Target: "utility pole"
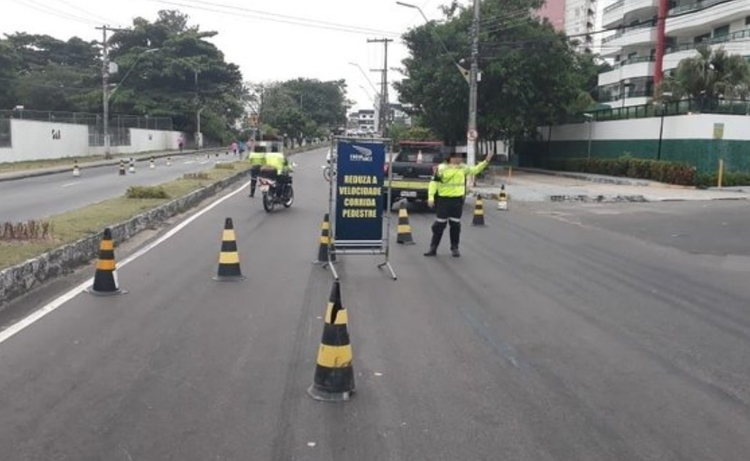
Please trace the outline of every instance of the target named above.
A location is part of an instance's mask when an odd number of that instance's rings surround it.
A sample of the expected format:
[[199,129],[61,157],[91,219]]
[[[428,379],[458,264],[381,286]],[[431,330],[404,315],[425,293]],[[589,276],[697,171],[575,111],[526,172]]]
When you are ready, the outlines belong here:
[[[467,162],[470,167],[476,164],[477,118],[478,95],[478,84],[479,36],[480,0],[473,0],[473,21],[471,35],[472,35],[471,58],[469,107],[467,139]],[[471,179],[471,186],[475,185],[473,176]]]
[[110,97],[109,92],[109,64],[107,32],[110,31],[124,31],[124,29],[111,28],[106,25],[100,27],[96,27],[97,30],[102,30],[103,35],[102,46],[102,88],[103,94],[102,98],[103,106],[103,126],[104,136],[105,158],[111,159],[109,125],[109,101]]
[[378,70],[382,72],[381,91],[381,98],[379,116],[379,131],[384,139],[387,135],[387,127],[390,109],[388,101],[388,82],[387,78],[388,64],[388,43],[394,41],[391,39],[384,38],[382,39],[367,39],[368,43],[384,43],[384,62],[383,69]]
[[196,150],[202,148],[201,122],[201,113],[203,109],[200,106],[198,77],[200,72],[198,69],[194,69],[195,96],[196,124],[195,140],[196,146]]

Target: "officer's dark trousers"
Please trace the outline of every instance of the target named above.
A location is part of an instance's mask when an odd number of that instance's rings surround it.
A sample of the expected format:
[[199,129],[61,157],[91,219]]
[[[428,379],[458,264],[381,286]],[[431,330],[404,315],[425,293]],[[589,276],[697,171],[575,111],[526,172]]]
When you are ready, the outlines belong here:
[[463,210],[463,202],[462,197],[441,197],[436,201],[437,216],[432,228],[433,234],[431,244],[431,248],[438,248],[445,228],[450,224],[450,240],[452,249],[458,248],[460,239],[461,225],[461,218]]
[[250,169],[251,180],[250,185],[250,197],[254,197],[257,184],[257,178],[258,178],[261,167],[261,165],[253,165]]

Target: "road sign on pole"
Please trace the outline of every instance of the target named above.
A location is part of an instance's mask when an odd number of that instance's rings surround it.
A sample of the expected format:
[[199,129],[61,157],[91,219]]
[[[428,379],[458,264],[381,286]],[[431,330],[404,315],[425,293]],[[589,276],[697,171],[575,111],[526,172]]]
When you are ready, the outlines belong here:
[[467,132],[467,140],[470,142],[476,141],[477,139],[477,131],[472,129]]

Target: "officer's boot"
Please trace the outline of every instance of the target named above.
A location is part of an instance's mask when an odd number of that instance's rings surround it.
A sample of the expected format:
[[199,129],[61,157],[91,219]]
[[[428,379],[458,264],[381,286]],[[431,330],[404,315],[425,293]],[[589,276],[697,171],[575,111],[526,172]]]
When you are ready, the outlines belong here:
[[432,227],[433,233],[429,251],[423,254],[425,256],[436,256],[436,251],[438,247],[440,242],[447,223],[435,221]]
[[458,248],[460,239],[461,223],[458,221],[450,221],[450,230],[451,252],[453,257],[460,257],[460,253]]

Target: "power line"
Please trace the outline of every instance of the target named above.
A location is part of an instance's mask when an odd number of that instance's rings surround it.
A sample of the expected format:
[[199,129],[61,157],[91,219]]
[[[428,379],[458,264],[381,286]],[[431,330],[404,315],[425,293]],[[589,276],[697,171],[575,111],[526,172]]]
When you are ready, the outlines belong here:
[[90,20],[58,10],[48,6],[42,8],[32,3],[27,3],[23,0],[12,0],[19,4],[54,17],[62,18],[89,25],[94,24],[98,24],[94,21]]
[[[230,5],[225,5],[209,2],[193,0],[182,0],[187,2],[194,1],[192,4],[175,1],[159,0],[149,0],[153,2],[218,13],[230,15],[234,17],[240,16],[268,21],[314,28],[331,30],[343,32],[363,34],[378,34],[398,38],[402,34],[394,32],[372,29],[305,18],[266,12]],[[224,11],[216,8],[223,8],[231,11]]]
[[[116,21],[112,21],[109,19],[99,16],[88,11],[71,3],[66,0],[55,0],[65,5],[70,8],[74,9],[87,15],[92,18],[95,18],[96,21],[100,21],[113,23],[117,23]],[[35,0],[38,2],[41,0]]]

